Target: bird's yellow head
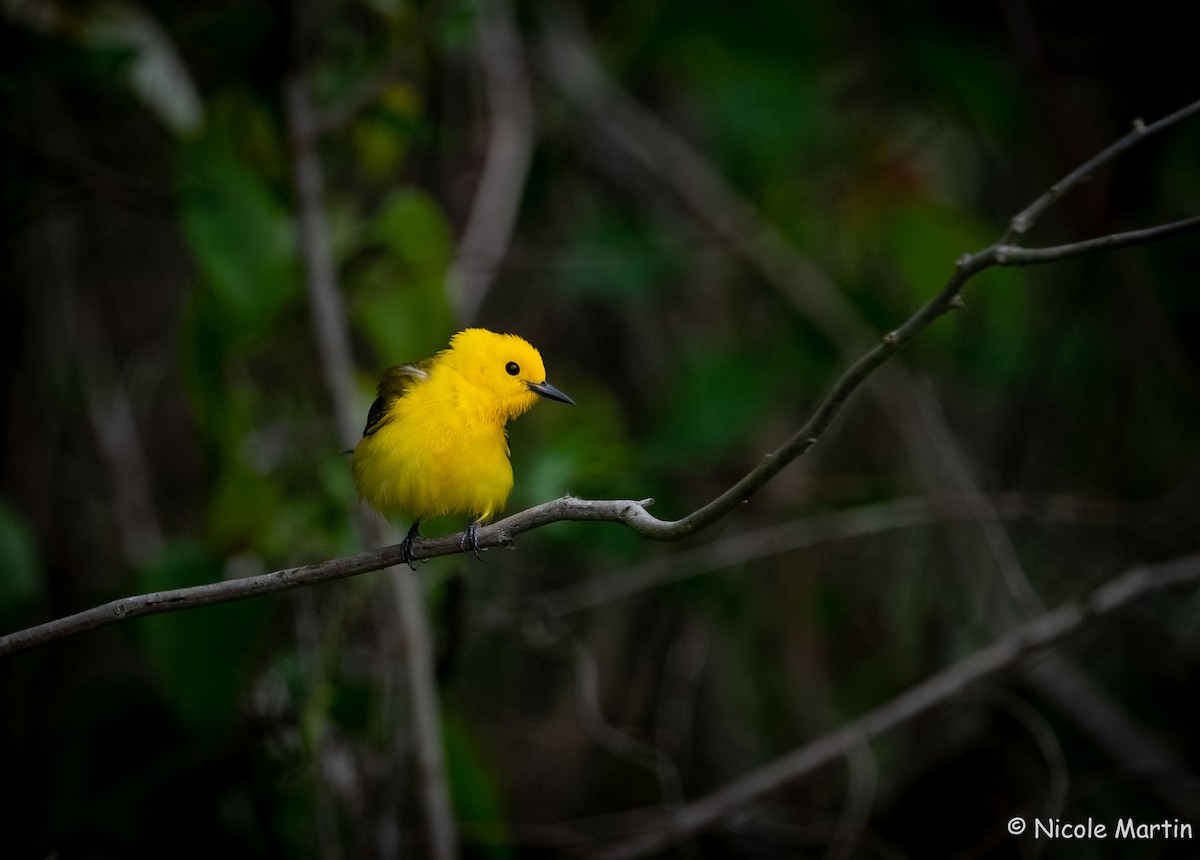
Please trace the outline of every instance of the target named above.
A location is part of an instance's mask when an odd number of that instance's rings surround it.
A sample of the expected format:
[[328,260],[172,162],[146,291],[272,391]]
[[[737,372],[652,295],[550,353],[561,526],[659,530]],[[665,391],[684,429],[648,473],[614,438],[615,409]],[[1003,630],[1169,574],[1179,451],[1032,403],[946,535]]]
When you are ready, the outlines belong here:
[[543,360],[538,350],[521,337],[509,334],[498,334],[481,328],[470,328],[453,335],[448,348],[438,356],[446,367],[452,369],[475,388],[480,407],[490,412],[494,411],[503,420],[513,419],[530,409],[541,396],[573,404],[572,399],[547,382]]

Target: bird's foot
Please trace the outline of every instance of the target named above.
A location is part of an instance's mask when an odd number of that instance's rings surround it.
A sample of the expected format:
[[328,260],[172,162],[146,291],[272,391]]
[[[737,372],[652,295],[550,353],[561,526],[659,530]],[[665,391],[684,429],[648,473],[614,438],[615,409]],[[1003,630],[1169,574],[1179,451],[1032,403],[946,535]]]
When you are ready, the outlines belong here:
[[478,531],[481,523],[477,520],[470,523],[463,535],[460,544],[460,550],[465,553],[469,549],[474,552],[477,559],[481,559],[478,537]]
[[401,561],[409,566],[411,570],[416,570],[415,560],[413,556],[413,545],[414,541],[419,535],[418,531],[420,523],[419,521],[415,521],[400,545]]

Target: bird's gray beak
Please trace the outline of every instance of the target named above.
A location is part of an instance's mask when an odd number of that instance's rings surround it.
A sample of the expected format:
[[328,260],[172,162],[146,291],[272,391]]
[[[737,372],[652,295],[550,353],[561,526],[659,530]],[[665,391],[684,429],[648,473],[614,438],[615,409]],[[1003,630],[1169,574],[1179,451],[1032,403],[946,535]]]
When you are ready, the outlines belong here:
[[566,403],[575,406],[575,402],[567,395],[553,386],[547,381],[542,383],[527,383],[528,388],[534,392],[544,397]]

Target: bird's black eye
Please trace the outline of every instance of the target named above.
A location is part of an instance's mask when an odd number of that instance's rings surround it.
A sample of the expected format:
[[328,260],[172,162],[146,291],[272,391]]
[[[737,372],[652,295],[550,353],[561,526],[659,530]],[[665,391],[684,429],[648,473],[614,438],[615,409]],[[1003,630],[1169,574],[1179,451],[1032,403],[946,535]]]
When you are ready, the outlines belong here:
[[515,362],[510,361],[506,365],[505,369],[508,374],[512,376],[516,376],[520,371],[519,365]]

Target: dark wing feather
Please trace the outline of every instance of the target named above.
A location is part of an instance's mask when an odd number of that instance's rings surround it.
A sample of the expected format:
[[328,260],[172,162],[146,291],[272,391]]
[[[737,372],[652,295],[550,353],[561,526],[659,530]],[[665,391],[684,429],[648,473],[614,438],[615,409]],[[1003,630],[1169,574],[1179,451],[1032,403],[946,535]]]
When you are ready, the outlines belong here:
[[426,360],[418,363],[394,366],[385,371],[380,381],[377,391],[377,397],[370,408],[366,425],[363,432],[364,436],[373,434],[390,419],[391,408],[398,399],[403,396],[416,384],[428,379],[431,360]]

